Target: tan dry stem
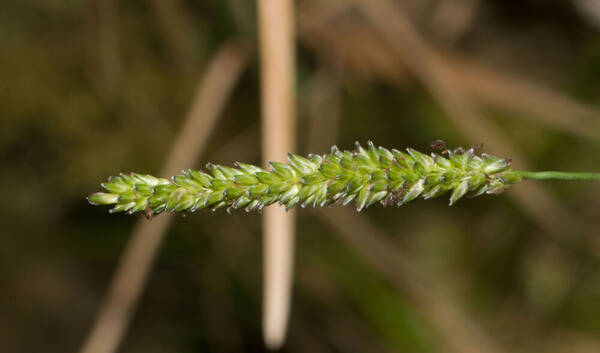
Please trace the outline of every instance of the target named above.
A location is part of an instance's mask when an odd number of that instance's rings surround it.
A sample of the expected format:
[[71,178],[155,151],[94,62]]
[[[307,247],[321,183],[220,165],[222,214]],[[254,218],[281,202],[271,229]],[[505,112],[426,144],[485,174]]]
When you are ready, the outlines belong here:
[[[503,138],[496,127],[484,117],[453,71],[421,36],[403,13],[388,0],[352,0],[358,4],[367,16],[372,24],[389,43],[410,70],[414,73],[448,113],[448,116],[473,143],[484,141],[495,146],[494,152],[511,156],[519,168],[530,169],[525,157],[515,148]],[[529,184],[525,187],[517,188],[513,197],[526,213],[550,234],[557,236],[570,233],[569,230],[581,228],[570,213],[549,195],[548,190],[537,184]],[[544,199],[544,203],[529,201]]]
[[[258,2],[258,9],[261,79],[263,163],[267,165],[269,160],[285,160],[286,152],[295,150],[295,88],[294,9],[292,0],[263,0]],[[285,338],[289,311],[291,293],[294,250],[294,235],[295,217],[293,212],[286,213],[283,209],[272,207],[265,209],[263,218],[264,260],[263,329],[264,340],[268,348],[277,349],[282,346]]]
[[[83,353],[109,353],[116,352],[125,334],[134,311],[161,243],[172,220],[172,216],[166,215],[151,223],[142,220],[138,221],[113,277],[97,317],[86,340],[79,351]],[[223,108],[246,64],[248,51],[236,41],[229,41],[221,47],[214,57],[198,87],[194,100],[168,156],[162,173],[168,175],[194,163],[204,148],[208,137],[212,132]]]

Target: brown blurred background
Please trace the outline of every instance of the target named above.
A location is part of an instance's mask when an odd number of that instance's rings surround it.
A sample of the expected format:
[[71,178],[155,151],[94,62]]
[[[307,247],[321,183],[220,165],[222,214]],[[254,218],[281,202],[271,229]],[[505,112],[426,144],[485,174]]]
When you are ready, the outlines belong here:
[[[72,352],[80,350],[94,322],[109,283],[138,219],[128,215],[109,215],[105,208],[89,206],[85,199],[107,176],[121,172],[162,173],[186,117],[215,116],[197,126],[201,145],[186,147],[198,169],[206,163],[260,162],[260,96],[256,4],[250,0],[163,1],[69,0],[4,1],[0,8],[0,182],[0,352]],[[447,197],[391,209],[375,206],[358,215],[352,208],[298,209],[294,291],[285,352],[600,352],[600,184],[581,182],[525,182],[498,196],[484,196],[447,207]],[[428,149],[431,141],[442,137],[450,146],[484,144],[484,150],[512,158],[514,168],[600,172],[600,3],[592,0],[563,1],[439,0],[299,0],[295,2],[298,152],[326,154],[332,144],[351,149],[354,142],[371,140],[386,147]],[[129,327],[125,328],[119,352],[264,352],[261,330],[261,219],[257,214],[202,211],[185,217],[176,215],[163,241]]]

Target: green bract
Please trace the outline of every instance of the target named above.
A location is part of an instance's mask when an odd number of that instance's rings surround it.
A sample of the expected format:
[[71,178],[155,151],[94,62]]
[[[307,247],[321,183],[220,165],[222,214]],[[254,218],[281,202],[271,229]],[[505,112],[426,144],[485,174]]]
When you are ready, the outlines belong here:
[[358,212],[379,201],[384,205],[402,205],[419,197],[429,199],[451,191],[450,206],[465,195],[478,196],[484,193],[498,193],[522,179],[520,173],[509,169],[510,161],[485,154],[479,154],[475,148],[464,151],[460,149],[427,155],[409,148],[405,152],[378,147],[369,142],[366,149],[357,144],[355,151],[340,151],[335,145],[328,155],[310,155],[306,158],[293,154],[288,154],[288,164],[271,162],[271,171],[253,165],[236,163],[234,168],[211,164],[207,165],[207,173],[189,169],[169,180],[135,173],[111,177],[108,182],[101,184],[106,191],[90,195],[87,200],[94,205],[115,205],[109,212],[127,212],[132,213],[143,211],[150,215],[165,212],[195,211],[206,207],[214,210],[225,207],[228,211],[245,207],[245,211],[258,210],[277,202],[289,209],[299,204],[303,207],[354,203]]

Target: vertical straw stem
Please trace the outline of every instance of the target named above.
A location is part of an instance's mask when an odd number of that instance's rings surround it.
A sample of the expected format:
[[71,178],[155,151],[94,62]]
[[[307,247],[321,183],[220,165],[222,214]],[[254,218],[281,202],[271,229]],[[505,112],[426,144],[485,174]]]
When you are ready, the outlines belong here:
[[[263,162],[266,166],[270,160],[285,160],[287,151],[295,151],[295,77],[294,72],[295,60],[293,20],[294,11],[292,0],[259,0],[258,5],[258,12],[261,76],[262,134],[263,143],[262,148]],[[284,343],[289,312],[291,291],[294,245],[294,212],[285,213],[282,208],[270,207],[265,210],[263,220],[264,258],[263,333],[266,346],[270,349],[278,349]]]

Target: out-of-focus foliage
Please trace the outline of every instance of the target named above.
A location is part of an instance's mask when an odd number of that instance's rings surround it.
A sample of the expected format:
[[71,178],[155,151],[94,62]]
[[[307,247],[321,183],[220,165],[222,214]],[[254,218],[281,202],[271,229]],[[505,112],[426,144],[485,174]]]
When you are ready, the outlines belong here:
[[[3,224],[0,239],[0,350],[8,352],[63,352],[76,350],[84,340],[136,219],[88,205],[84,197],[98,189],[98,178],[120,171],[158,173],[209,59],[221,43],[236,36],[256,44],[254,4],[245,0],[168,2],[166,11],[160,1],[31,1],[4,1],[0,8],[0,218]],[[313,212],[299,211],[296,266],[297,276],[286,352],[446,352],[447,338],[437,319],[457,328],[465,323],[448,312],[431,313],[436,306],[414,295],[415,278],[404,279],[405,287],[398,286],[392,275],[405,273],[392,266],[382,274],[360,252],[382,238],[410,255],[410,263],[452,296],[437,298],[459,308],[493,341],[508,352],[596,352],[600,346],[600,186],[594,183],[545,183],[547,191],[566,212],[534,218],[525,205],[507,196],[474,199],[449,208],[445,199],[398,208],[373,207],[357,216],[384,235],[363,234],[364,248],[350,245]],[[345,1],[297,1],[299,114],[298,133],[302,154],[327,152],[323,147],[334,143],[346,150],[357,140],[372,140],[384,146],[426,148],[432,140],[443,137],[449,145],[470,145],[461,126],[456,125],[434,95],[419,82],[355,7],[345,8]],[[253,214],[215,212],[179,217],[170,230],[121,351],[130,352],[261,351],[261,259],[260,216]],[[462,68],[476,62],[498,69],[496,78],[516,77],[531,83],[531,90],[550,89],[577,100],[591,110],[597,109],[600,76],[599,35],[586,8],[567,1],[413,1],[398,1],[399,6],[444,58],[463,57]],[[593,139],[593,125],[567,128],[581,110],[550,123],[521,107],[531,103],[543,113],[544,105],[563,102],[530,102],[523,96],[503,105],[478,96],[490,91],[470,92],[500,137],[516,146],[534,168],[600,172],[600,133]],[[202,157],[192,169],[209,161],[229,165],[237,160],[259,163],[260,139],[257,127],[259,114],[258,59],[246,71]],[[544,226],[544,217],[566,225],[554,232]],[[578,127],[592,133],[578,135]],[[503,82],[490,80],[490,88]],[[468,347],[469,335],[461,338]]]

